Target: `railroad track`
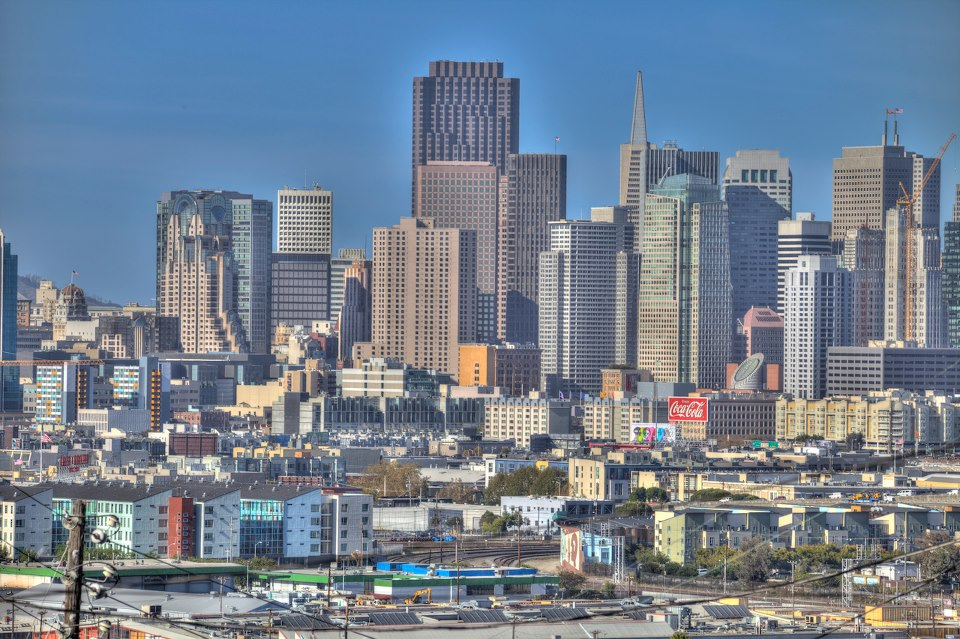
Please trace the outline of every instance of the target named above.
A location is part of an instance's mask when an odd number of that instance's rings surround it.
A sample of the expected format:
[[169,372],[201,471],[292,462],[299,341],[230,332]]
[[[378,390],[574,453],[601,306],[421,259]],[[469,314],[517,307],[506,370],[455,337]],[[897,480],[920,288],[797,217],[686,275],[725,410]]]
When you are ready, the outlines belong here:
[[[426,551],[417,550],[408,554],[394,555],[386,558],[387,561],[412,563],[435,562],[439,563],[443,561],[451,562],[457,559],[461,561],[467,560],[490,559],[497,565],[510,565],[509,560],[515,560],[517,555],[516,545],[499,545],[487,547],[460,549],[456,552],[449,545],[442,548],[438,544],[436,548]],[[521,560],[526,557],[532,558],[555,555],[559,557],[560,548],[558,544],[521,544]],[[498,558],[503,563],[497,563]]]

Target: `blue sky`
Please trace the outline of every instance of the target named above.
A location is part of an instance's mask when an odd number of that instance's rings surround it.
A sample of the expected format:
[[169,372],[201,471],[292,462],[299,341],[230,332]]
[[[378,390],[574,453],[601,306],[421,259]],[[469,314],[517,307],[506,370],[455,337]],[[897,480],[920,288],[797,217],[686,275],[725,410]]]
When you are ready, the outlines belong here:
[[[76,268],[81,286],[114,300],[150,302],[153,292],[155,201],[162,191],[180,188],[225,188],[275,200],[277,187],[318,181],[335,192],[335,246],[369,245],[371,227],[392,224],[409,213],[411,84],[432,59],[501,59],[509,76],[521,78],[521,151],[553,151],[553,136],[561,136],[559,151],[569,154],[569,216],[618,199],[618,147],[628,136],[635,71],[643,69],[650,141],[676,140],[683,148],[719,150],[723,159],[739,148],[779,148],[792,162],[795,208],[830,216],[831,161],[843,146],[879,144],[885,107],[902,107],[901,138],[909,149],[931,156],[960,124],[960,1],[849,2],[767,0],[763,2],[328,2],[43,2],[8,0],[0,4],[0,223],[20,257],[21,270],[65,281]],[[954,144],[943,163],[943,218],[949,217],[954,183],[960,182],[960,144]]]

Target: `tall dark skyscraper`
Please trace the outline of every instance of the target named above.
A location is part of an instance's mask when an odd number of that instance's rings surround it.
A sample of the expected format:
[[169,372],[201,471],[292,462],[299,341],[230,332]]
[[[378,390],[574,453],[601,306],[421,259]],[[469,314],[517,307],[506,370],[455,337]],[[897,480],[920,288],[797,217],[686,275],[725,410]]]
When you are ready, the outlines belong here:
[[429,62],[429,76],[414,78],[413,91],[412,163],[411,194],[415,197],[418,167],[430,161],[456,161],[489,162],[497,167],[498,176],[505,173],[508,155],[519,152],[519,78],[503,78],[503,62],[462,62],[442,60]]
[[942,292],[947,318],[947,345],[951,348],[960,348],[960,184],[957,184],[952,221],[946,223],[944,227],[944,243],[942,257]]
[[[727,160],[723,180],[723,197],[728,207],[731,281],[733,286],[732,317],[739,322],[752,307],[773,307],[777,300],[778,222],[791,217],[792,189],[792,176],[787,158],[782,158],[777,150],[743,150]],[[746,343],[740,339],[735,339],[734,359],[739,361],[746,356]]]
[[500,181],[497,295],[497,336],[501,341],[515,343],[536,343],[538,339],[538,306],[540,253],[550,250],[550,222],[564,219],[566,214],[566,156],[551,154],[518,154],[509,156],[507,171]]
[[[17,360],[17,305],[18,257],[11,252],[11,246],[0,229],[0,360]],[[19,368],[14,366],[0,367],[0,412],[20,412],[22,396],[19,381]]]

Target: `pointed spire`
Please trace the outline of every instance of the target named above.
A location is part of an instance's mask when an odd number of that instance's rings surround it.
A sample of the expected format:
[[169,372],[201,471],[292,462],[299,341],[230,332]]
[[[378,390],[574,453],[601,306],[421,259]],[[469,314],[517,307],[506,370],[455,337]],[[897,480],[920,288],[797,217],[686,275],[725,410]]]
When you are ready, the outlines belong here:
[[630,140],[630,144],[637,145],[646,145],[647,140],[645,114],[642,79],[642,72],[638,70],[637,74],[633,116]]

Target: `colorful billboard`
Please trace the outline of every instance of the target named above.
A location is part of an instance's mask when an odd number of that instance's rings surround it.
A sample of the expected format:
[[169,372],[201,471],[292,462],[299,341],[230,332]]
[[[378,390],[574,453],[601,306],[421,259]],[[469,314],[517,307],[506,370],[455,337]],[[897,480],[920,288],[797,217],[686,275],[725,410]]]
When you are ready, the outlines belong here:
[[703,423],[708,421],[709,409],[708,399],[695,397],[669,397],[668,402],[668,421],[672,423],[681,422],[696,422]]
[[582,571],[584,561],[584,557],[582,543],[582,534],[580,529],[575,527],[561,526],[560,568],[563,570],[570,570],[578,572]]
[[675,441],[676,429],[674,425],[670,424],[642,423],[635,423],[631,425],[631,443],[649,444],[666,443]]

